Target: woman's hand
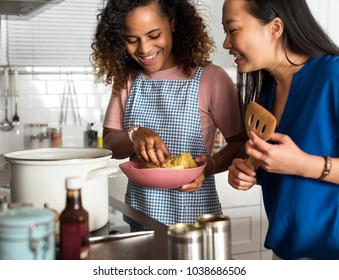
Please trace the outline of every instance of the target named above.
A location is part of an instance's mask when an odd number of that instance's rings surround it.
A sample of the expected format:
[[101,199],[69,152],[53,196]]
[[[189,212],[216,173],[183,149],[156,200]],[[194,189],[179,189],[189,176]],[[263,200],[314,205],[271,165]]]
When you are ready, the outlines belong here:
[[246,161],[246,160],[237,158],[239,159],[234,159],[230,167],[229,168],[228,179],[228,183],[234,188],[240,190],[247,190],[251,188],[255,183],[256,185],[256,174],[254,170],[247,166]]
[[[197,191],[201,188],[202,184],[205,179],[205,171],[203,170],[201,174],[191,183],[185,185],[179,188],[178,191],[185,192],[193,192]],[[207,158],[204,154],[194,159],[197,164],[204,162],[206,162]]]
[[284,134],[274,133],[270,139],[276,143],[274,144],[269,143],[259,138],[254,132],[249,132],[249,140],[246,144],[246,151],[247,155],[252,156],[256,161],[256,166],[262,168],[267,171],[272,173],[300,175],[303,170],[304,165],[305,153],[294,143],[290,137]]
[[164,161],[170,154],[167,147],[158,134],[152,130],[146,127],[140,127],[137,131],[133,133],[133,139],[134,143],[133,147],[136,154],[140,161],[145,162],[152,162],[157,165],[160,166]]
[[193,182],[185,185],[177,189],[178,191],[185,192],[193,192],[198,191],[201,187],[204,180],[205,180],[204,171],[203,171]]

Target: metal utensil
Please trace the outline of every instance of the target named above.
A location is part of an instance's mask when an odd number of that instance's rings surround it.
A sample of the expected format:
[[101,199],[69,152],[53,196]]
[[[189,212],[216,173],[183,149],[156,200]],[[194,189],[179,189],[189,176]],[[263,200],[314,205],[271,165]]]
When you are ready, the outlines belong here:
[[8,120],[8,98],[9,97],[5,96],[5,118],[4,120],[0,125],[1,130],[5,131],[9,131],[13,129],[14,125]]
[[90,243],[95,243],[108,241],[113,240],[126,238],[144,235],[149,235],[154,234],[154,231],[139,231],[137,232],[121,233],[106,235],[104,236],[90,237],[89,240]]
[[15,112],[13,118],[13,125],[17,126],[18,125],[20,124],[20,118],[19,118],[17,110],[18,96],[15,96]]
[[[247,133],[251,131],[255,132],[257,136],[266,141],[268,141],[274,132],[276,128],[276,118],[267,110],[256,102],[251,101],[248,106],[246,111],[245,118],[245,125]],[[255,158],[249,157],[246,163],[248,167],[255,168]]]
[[12,124],[14,125],[15,130],[15,134],[19,134],[20,123],[20,119],[19,117],[17,108],[18,104],[18,87],[17,89],[18,81],[18,72],[16,69],[14,72],[14,96],[15,108],[15,112],[12,120]]
[[64,86],[64,90],[62,98],[61,107],[60,117],[59,124],[65,123],[66,125],[68,110],[69,110],[68,105],[70,101],[71,105],[71,109],[73,114],[74,123],[75,125],[78,121],[80,126],[81,124],[81,120],[78,102],[77,98],[77,94],[75,88],[74,80],[68,76],[70,75],[68,73],[67,76],[67,81]]
[[3,131],[8,131],[12,130],[14,126],[13,125],[8,119],[8,95],[9,87],[8,70],[7,67],[4,71],[4,86],[5,104],[5,117],[4,121],[0,123],[0,129]]

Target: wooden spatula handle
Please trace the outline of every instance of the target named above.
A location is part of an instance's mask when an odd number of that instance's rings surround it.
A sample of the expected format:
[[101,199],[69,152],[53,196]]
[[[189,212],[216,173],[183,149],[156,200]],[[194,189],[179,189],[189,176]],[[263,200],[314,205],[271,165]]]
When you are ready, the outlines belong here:
[[252,169],[254,170],[255,168],[255,159],[252,157],[248,157],[247,162],[246,160],[246,165]]

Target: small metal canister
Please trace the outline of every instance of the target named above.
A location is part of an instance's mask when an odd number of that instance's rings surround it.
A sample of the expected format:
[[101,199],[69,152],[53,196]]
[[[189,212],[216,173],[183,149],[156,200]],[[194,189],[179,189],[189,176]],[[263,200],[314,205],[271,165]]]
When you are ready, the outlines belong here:
[[62,128],[60,127],[56,127],[58,128],[52,128],[50,132],[51,134],[51,141],[52,145],[50,145],[54,148],[58,148],[62,147]]
[[204,259],[209,260],[231,260],[231,227],[230,218],[223,215],[205,214],[205,215],[198,216],[196,220],[200,226],[204,228]]
[[6,211],[0,213],[0,259],[7,260],[51,260],[55,259],[55,247],[54,224],[54,213],[48,209],[22,208],[18,208],[16,209],[9,209]]
[[168,245],[169,259],[174,260],[203,260],[203,229],[197,224],[188,224],[180,223],[173,225],[169,226],[168,231]]

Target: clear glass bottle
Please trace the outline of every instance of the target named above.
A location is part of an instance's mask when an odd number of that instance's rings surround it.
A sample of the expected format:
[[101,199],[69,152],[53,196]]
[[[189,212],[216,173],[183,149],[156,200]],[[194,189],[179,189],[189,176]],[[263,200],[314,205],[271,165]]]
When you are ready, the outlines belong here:
[[84,147],[95,148],[97,147],[97,144],[98,132],[95,127],[95,123],[88,123],[87,130],[84,134]]
[[39,135],[40,141],[40,148],[49,148],[50,141],[47,131],[47,124],[40,124],[40,137]]
[[30,124],[30,149],[36,149],[40,148],[39,135],[39,124]]
[[66,179],[66,186],[67,196],[65,209],[61,212],[60,217],[60,259],[67,260],[82,260],[90,258],[89,235],[89,221],[88,223],[89,215],[82,205],[81,194],[81,189],[83,185],[83,181],[78,177],[71,177]]

